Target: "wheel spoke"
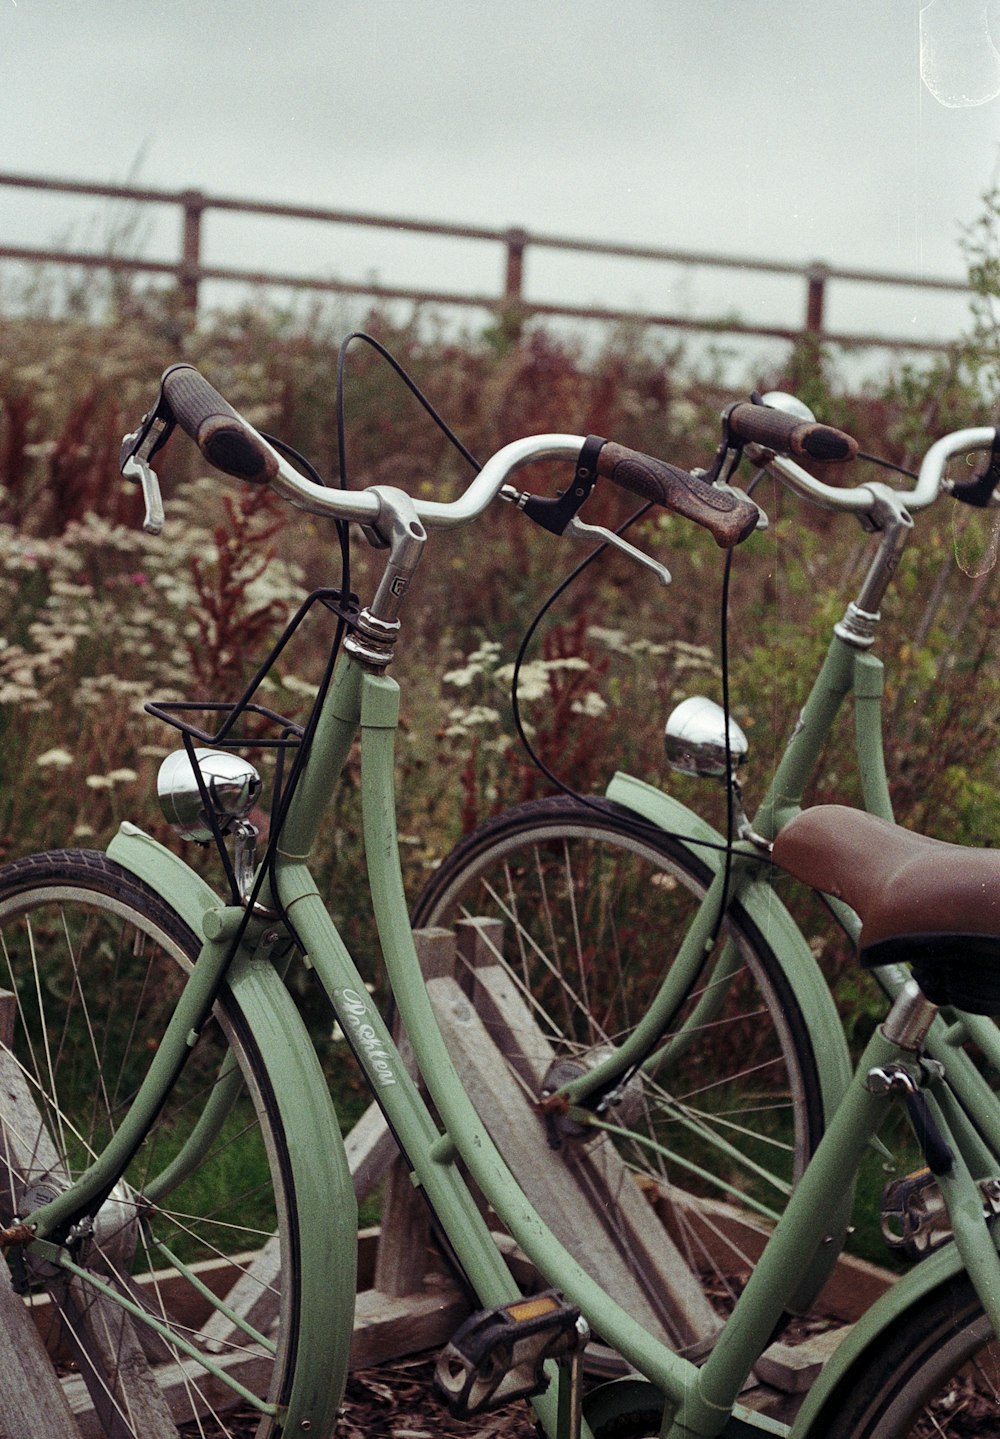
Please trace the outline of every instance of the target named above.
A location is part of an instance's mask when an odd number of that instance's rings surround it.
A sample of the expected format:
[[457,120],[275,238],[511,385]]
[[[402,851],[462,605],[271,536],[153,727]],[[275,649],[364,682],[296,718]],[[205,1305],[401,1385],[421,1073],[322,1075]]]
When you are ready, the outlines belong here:
[[[286,1318],[295,1313],[295,1301],[282,1302],[287,1273],[288,1204],[281,1175],[290,1171],[286,1142],[271,1120],[278,1108],[273,1091],[252,1066],[232,1021],[236,1000],[225,993],[131,1165],[93,1218],[74,1227],[59,1266],[36,1257],[30,1245],[14,1255],[23,1293],[6,1299],[30,1312],[39,1354],[86,1432],[110,1439],[177,1439],[180,1433],[222,1439],[233,1432],[226,1412],[284,1392],[295,1349]],[[9,990],[0,992],[0,1204],[5,1224],[66,1189],[106,1146],[144,1076],[198,950],[193,935],[161,901],[105,858],[64,853],[17,862],[0,871],[0,973]],[[254,1290],[245,1325],[212,1323],[222,1311],[213,1291],[234,1292],[249,1275]],[[184,1152],[155,1206],[142,1197],[144,1181],[154,1182]],[[262,1409],[261,1437],[274,1427],[271,1401]],[[268,1251],[267,1266],[254,1266],[254,1250]],[[5,1374],[0,1371],[0,1412],[6,1405]]]
[[[588,1175],[591,1234],[615,1232],[621,1257],[638,1279],[650,1260],[635,1244],[636,1219],[625,1220],[635,1198],[643,1200],[645,1244],[659,1225],[698,1288],[707,1276],[725,1306],[753,1262],[760,1215],[778,1215],[821,1130],[818,1073],[805,1019],[793,1002],[778,959],[741,914],[731,919],[697,986],[679,1000],[670,1029],[657,1040],[656,1073],[633,1073],[598,1118],[603,1137],[571,1118],[548,1120],[560,1137],[560,1148],[537,1153],[531,1163],[563,1174]],[[496,1004],[481,968],[472,994],[492,1040],[500,1047],[523,1095],[535,1101],[544,1078],[541,1036],[553,1060],[589,1067],[626,1038],[647,1012],[705,892],[708,872],[668,838],[658,840],[606,811],[564,800],[539,801],[487,822],[438,868],[414,915],[417,925],[451,925],[459,918],[501,920],[503,941],[492,940],[491,956],[524,1015],[524,1035],[515,1035],[511,1019],[498,1024]],[[530,1145],[505,1156],[524,1184]],[[500,1081],[483,1087],[481,1114],[488,1126]],[[616,1156],[615,1178],[596,1181],[603,1154]]]

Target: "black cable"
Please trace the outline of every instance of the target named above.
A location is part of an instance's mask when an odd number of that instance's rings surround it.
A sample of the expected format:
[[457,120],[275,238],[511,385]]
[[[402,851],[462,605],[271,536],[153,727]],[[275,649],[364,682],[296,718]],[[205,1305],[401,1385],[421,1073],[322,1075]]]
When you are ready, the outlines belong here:
[[354,331],[342,341],[338,351],[337,374],[337,398],[338,454],[342,487],[347,488],[347,466],[344,415],[344,402],[343,387],[347,350],[353,341],[358,340],[371,346],[393,369],[435,424],[471,467],[478,473],[482,467],[447,424],[413,379],[382,343],[366,332]]
[[910,469],[869,453],[858,451],[857,458],[867,462],[903,475],[914,480],[918,479],[918,474]]
[[[346,437],[345,381],[348,348],[356,340],[369,345],[387,362],[449,441],[477,473],[481,466],[453,432],[416,383],[383,344],[367,333],[356,330],[344,338],[338,349],[335,400],[339,478],[340,489],[349,489],[349,479]],[[331,682],[345,627],[342,618],[339,623],[318,693],[298,747],[295,760],[282,792],[280,806],[272,826],[261,874],[266,870],[273,881],[274,858],[276,843],[306,762],[321,708]],[[337,525],[341,551],[341,599],[346,602],[350,594],[350,559],[349,524],[339,519]],[[320,484],[325,483],[311,464],[288,444],[265,437],[285,454],[303,467],[308,476]]]
[[[587,797],[580,795],[556,776],[536,752],[527,735],[521,716],[518,695],[518,684],[520,672],[528,648],[537,628],[553,605],[561,596],[592,563],[608,549],[607,543],[602,543],[575,566],[543,603],[524,634],[515,659],[511,680],[511,702],[514,726],[519,739],[530,760],[546,777],[557,788],[573,798],[587,803]],[[648,502],[636,511],[614,532],[620,535],[649,511],[653,502]]]
[[720,659],[725,737],[727,824],[724,864],[723,885],[718,911],[711,935],[711,948],[717,942],[727,908],[732,864],[735,822],[735,799],[733,761],[730,737],[730,705],[728,633],[729,591],[732,568],[733,550],[728,549],[725,556],[720,607]]
[[[539,625],[555,603],[588,567],[609,549],[605,543],[600,545],[575,566],[545,600],[525,632],[515,659],[511,681],[511,701],[513,721],[518,738],[530,761],[556,789],[581,805],[603,815],[607,815],[607,802],[578,792],[552,771],[530,743],[521,715],[518,694],[518,680],[528,647]],[[727,844],[673,832],[633,814],[630,821],[639,832],[652,836],[672,838],[698,847],[728,854],[731,844],[731,835]],[[615,533],[620,536],[653,508],[651,502],[642,506],[617,527]]]

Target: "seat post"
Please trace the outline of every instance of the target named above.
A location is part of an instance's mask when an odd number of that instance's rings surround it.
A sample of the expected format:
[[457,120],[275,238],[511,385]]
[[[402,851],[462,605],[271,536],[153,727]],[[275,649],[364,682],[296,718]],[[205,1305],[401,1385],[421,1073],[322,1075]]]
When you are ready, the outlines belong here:
[[910,977],[900,990],[895,999],[891,1010],[880,1028],[885,1038],[905,1050],[917,1053],[922,1049],[928,1031],[939,1007],[927,998],[915,980]]

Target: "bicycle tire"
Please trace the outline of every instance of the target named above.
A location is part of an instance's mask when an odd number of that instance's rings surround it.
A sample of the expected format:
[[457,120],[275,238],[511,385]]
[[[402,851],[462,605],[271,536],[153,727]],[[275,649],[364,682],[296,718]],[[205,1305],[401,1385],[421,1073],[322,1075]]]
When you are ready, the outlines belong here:
[[[525,803],[484,822],[458,845],[432,876],[414,909],[414,927],[452,926],[457,919],[485,916],[504,920],[503,941],[488,958],[506,971],[556,1057],[577,1057],[602,1050],[641,1016],[662,972],[648,936],[681,934],[710,881],[710,870],[680,842],[653,830],[609,800],[590,805],[558,797]],[[634,1171],[650,1203],[646,1219],[673,1239],[698,1288],[706,1289],[716,1312],[725,1314],[762,1248],[763,1236],[742,1228],[738,1214],[748,1190],[776,1217],[822,1135],[823,1113],[818,1064],[808,1024],[777,956],[746,912],[736,903],[723,932],[736,943],[741,968],[728,987],[723,1010],[697,1033],[665,1082],[631,1079],[620,1111],[632,1111],[627,1127],[638,1139],[613,1136],[619,1159]],[[676,1324],[648,1267],[649,1244],[632,1260],[636,1223],[619,1219],[635,1188],[624,1186],[592,1204],[593,1233],[604,1245],[610,1232],[645,1295],[636,1308],[621,1292],[614,1295],[637,1319],[645,1302],[651,1302],[671,1343],[696,1355],[711,1339],[692,1337],[690,1323]],[[544,1163],[578,1164],[580,1147],[589,1141],[564,1137],[558,1157],[548,1149]],[[504,1153],[521,1185],[530,1189],[531,1149]],[[492,1013],[493,1038],[513,1070],[525,1046],[505,1041]],[[597,1246],[587,1234],[574,1236],[573,1251],[585,1268]],[[725,1069],[742,1048],[750,1053],[741,1073]],[[690,1017],[701,991],[692,993],[678,1018]],[[482,991],[468,984],[473,1006],[481,1007]],[[542,1122],[532,1108],[536,1125],[539,1145],[546,1143]],[[532,1194],[549,1223],[557,1216]],[[648,1139],[662,1144],[672,1158],[649,1148]]]
[[809,1432],[831,1439],[997,1439],[1000,1434],[1000,1350],[968,1276],[961,1274],[899,1316],[893,1326],[845,1372],[810,1425]]
[[[301,1233],[295,1205],[295,1162],[274,1081],[239,1001],[227,985],[141,1149],[94,1220],[93,1233],[68,1246],[76,1261],[114,1291],[114,1298],[33,1258],[31,1250],[11,1250],[12,1279],[26,1297],[64,1396],[89,1433],[118,1436],[165,1434],[247,1434],[252,1405],[192,1359],[182,1345],[187,1340],[255,1395],[276,1406],[287,1405],[295,1376],[301,1302]],[[177,913],[148,886],[100,853],[59,851],[15,861],[0,871],[0,1053],[10,1099],[0,1096],[0,1216],[5,1224],[45,1200],[101,1150],[133,1093],[201,944]],[[143,1188],[167,1166],[191,1132],[228,1055],[236,1060],[241,1080],[209,1149],[193,1171],[154,1206],[143,1207]],[[228,1298],[252,1326],[247,1333],[205,1301],[190,1273]],[[166,1333],[158,1335],[115,1303],[120,1294],[154,1315]],[[262,1413],[256,1439],[280,1430],[279,1418]],[[265,1270],[248,1256],[270,1253]]]

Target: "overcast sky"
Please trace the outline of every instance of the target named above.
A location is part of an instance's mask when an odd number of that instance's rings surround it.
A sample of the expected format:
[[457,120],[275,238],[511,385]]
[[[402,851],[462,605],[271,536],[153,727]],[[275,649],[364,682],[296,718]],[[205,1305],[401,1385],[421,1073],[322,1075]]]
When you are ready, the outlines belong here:
[[[1000,0],[935,0],[925,11],[925,54],[939,98],[922,82],[918,0],[370,0],[0,0],[0,168],[21,173],[204,190],[223,194],[757,256],[958,277],[964,272],[958,237],[998,175],[1000,61],[986,28],[1000,39]],[[444,288],[495,289],[502,261],[495,248],[289,223],[207,217],[205,259]],[[693,276],[637,262],[586,261],[538,251],[528,254],[528,291],[540,298],[676,310],[721,307],[762,322],[799,323],[802,283],[701,272]],[[830,323],[919,333],[949,332],[962,311],[954,302],[844,288],[831,293]],[[98,226],[94,201],[51,200],[0,187],[0,243],[42,244]],[[177,215],[164,212],[149,236],[150,253],[174,257]]]

